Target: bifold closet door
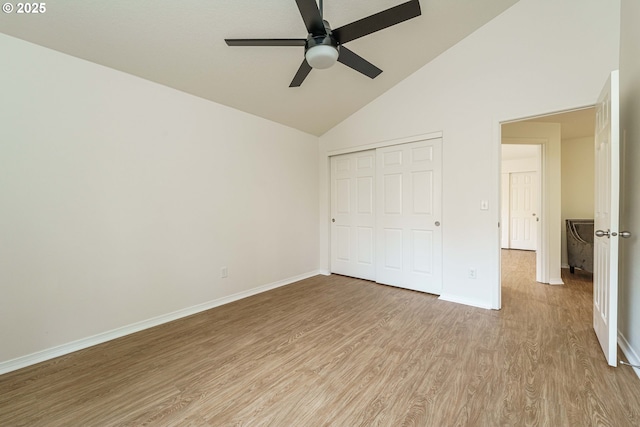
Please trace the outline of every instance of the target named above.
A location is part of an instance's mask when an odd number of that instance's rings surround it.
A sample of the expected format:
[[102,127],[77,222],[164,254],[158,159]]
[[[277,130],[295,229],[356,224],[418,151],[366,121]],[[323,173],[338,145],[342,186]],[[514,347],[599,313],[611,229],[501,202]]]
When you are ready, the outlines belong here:
[[441,294],[442,284],[442,276],[441,177],[441,139],[437,139],[387,147],[376,150],[376,281],[385,284],[437,294]]
[[331,157],[331,272],[375,281],[375,214],[374,210],[375,182],[375,150],[370,150]]

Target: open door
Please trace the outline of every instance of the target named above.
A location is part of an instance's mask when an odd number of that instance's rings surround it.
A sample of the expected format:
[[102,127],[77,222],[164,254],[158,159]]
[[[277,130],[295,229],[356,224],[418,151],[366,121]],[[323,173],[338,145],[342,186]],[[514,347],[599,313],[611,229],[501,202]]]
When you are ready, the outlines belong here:
[[596,109],[595,147],[595,203],[594,272],[593,321],[594,329],[609,365],[617,367],[618,263],[619,225],[619,84],[618,71],[613,71],[598,98]]

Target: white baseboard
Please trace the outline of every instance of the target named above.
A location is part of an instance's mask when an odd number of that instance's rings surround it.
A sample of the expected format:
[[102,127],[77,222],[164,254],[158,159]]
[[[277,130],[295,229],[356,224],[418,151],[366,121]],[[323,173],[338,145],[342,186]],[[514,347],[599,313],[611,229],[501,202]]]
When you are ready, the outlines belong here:
[[471,306],[479,308],[488,309],[493,309],[490,305],[478,302],[479,301],[464,298],[449,294],[441,294],[439,297],[440,300]]
[[[619,330],[618,333],[618,344],[623,352],[627,359],[628,363],[635,365],[640,365],[640,357],[638,356],[638,352],[635,351],[626,338]],[[629,368],[633,369],[636,375],[640,378],[640,368],[637,368],[624,366],[624,368]]]
[[564,285],[564,283],[562,279],[560,278],[550,278],[549,283],[549,285]]
[[326,276],[330,276],[331,274],[330,270],[320,269],[318,272],[318,274]]
[[8,361],[0,362],[0,375],[80,350],[118,338],[185,317],[245,298],[315,276],[323,273],[317,270],[271,283],[248,290],[169,313],[92,336],[16,358]]

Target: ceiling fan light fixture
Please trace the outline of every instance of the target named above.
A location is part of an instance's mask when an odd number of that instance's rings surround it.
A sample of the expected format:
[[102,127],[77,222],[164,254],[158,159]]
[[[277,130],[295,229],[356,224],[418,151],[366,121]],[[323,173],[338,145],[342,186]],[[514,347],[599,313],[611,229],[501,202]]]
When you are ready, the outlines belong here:
[[311,47],[305,51],[305,56],[306,60],[311,67],[315,69],[324,69],[329,68],[335,64],[339,55],[337,48],[330,45],[320,44]]

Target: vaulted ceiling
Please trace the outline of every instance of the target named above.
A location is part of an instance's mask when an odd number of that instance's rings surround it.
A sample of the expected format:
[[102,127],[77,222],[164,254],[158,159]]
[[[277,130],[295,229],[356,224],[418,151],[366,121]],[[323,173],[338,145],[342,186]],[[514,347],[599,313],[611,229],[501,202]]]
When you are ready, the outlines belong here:
[[[294,0],[58,0],[46,2],[46,12],[42,14],[0,14],[0,31],[12,36],[146,79],[317,135],[322,134],[517,2],[512,0],[420,0],[422,16],[348,43],[349,48],[383,70],[381,75],[372,80],[340,64],[326,70],[313,70],[299,89],[288,87],[303,58],[304,47],[228,47],[224,38],[306,38],[307,32]],[[324,0],[324,17],[335,28],[400,4],[406,0]]]

